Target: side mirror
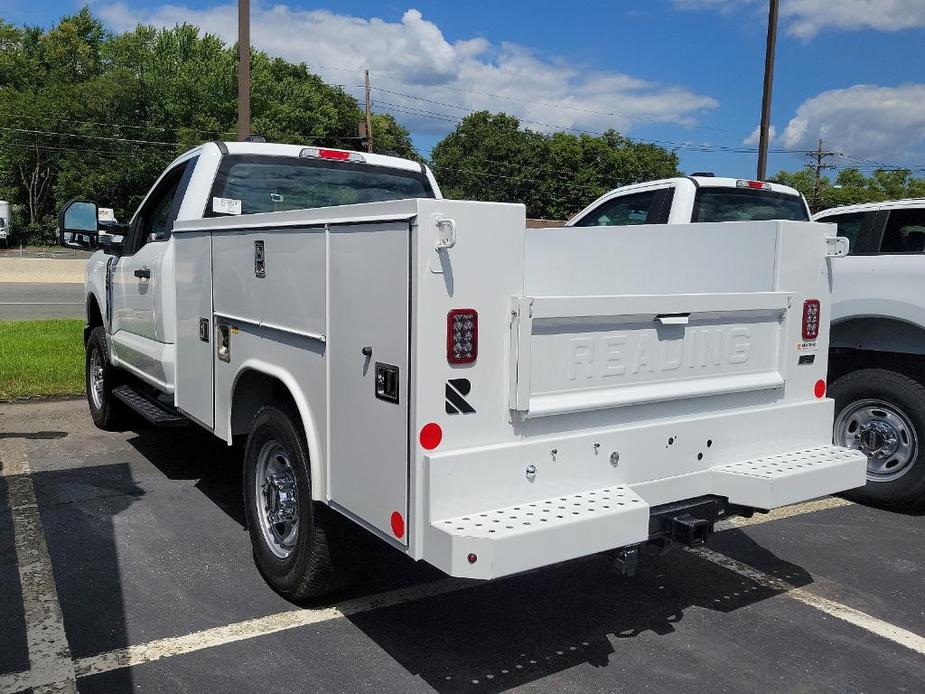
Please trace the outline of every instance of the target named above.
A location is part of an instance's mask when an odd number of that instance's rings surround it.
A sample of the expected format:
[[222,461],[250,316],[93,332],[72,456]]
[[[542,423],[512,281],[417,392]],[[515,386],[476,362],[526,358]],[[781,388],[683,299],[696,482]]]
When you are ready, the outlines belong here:
[[108,221],[101,222],[99,218],[99,210],[96,203],[75,199],[65,204],[59,215],[58,233],[59,243],[66,247],[90,250],[103,249],[107,254],[121,255],[124,236],[127,231],[127,226]]
[[92,250],[98,246],[98,216],[97,205],[91,202],[78,200],[70,200],[62,209],[59,215],[58,233],[59,243],[65,247]]

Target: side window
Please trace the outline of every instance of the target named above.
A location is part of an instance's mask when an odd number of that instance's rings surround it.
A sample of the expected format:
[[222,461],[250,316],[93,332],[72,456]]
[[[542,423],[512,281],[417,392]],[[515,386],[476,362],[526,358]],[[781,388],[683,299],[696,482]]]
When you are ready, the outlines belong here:
[[163,178],[138,213],[132,232],[134,236],[132,244],[134,253],[150,242],[157,242],[169,239],[193,170],[196,162],[195,158],[177,166]]
[[925,252],[925,208],[891,210],[883,235],[880,248],[881,253],[901,254]]
[[837,225],[838,231],[838,236],[848,238],[849,240],[849,254],[856,253],[865,214],[864,212],[857,212],[830,216],[816,220],[821,223],[833,223]]
[[658,190],[654,190],[645,192],[617,197],[603,203],[596,209],[591,211],[574,225],[579,227],[596,226],[612,226],[645,224],[654,198]]

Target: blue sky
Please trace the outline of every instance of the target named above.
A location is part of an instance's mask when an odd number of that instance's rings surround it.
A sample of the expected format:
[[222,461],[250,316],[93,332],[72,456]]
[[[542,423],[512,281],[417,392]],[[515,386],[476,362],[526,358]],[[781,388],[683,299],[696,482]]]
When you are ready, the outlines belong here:
[[[346,85],[351,93],[361,96],[362,66],[369,65],[374,87],[374,109],[390,111],[411,130],[416,143],[425,152],[469,110],[483,108],[513,112],[537,130],[568,128],[597,132],[611,126],[632,137],[668,142],[678,147],[684,171],[709,170],[732,176],[754,176],[756,154],[727,149],[755,149],[751,136],[759,119],[767,9],[766,0],[683,0],[548,2],[503,1],[315,2],[304,0],[270,3],[252,0],[252,43],[271,53],[307,62],[329,81]],[[801,150],[813,147],[821,135],[827,148],[845,154],[837,159],[839,166],[885,164],[925,169],[925,6],[922,0],[782,0],[772,118],[777,134],[771,150]],[[186,20],[233,39],[236,6],[228,0],[91,2],[96,12],[115,30],[130,28],[139,21],[168,26]],[[83,3],[75,0],[4,0],[2,15],[7,22],[47,25]],[[798,168],[805,160],[798,154],[777,153],[771,155],[769,170]]]

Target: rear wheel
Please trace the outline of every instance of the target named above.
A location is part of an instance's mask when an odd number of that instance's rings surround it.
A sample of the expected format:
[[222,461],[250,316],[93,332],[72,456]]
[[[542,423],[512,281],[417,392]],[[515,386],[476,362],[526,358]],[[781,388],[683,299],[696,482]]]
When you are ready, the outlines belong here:
[[244,464],[244,491],[247,521],[256,563],[263,576],[274,589],[289,600],[297,601],[322,595],[335,587],[336,574],[329,547],[332,531],[331,511],[312,500],[310,468],[303,432],[294,415],[272,406],[266,406],[258,411],[252,422],[246,445]]
[[85,379],[86,394],[92,419],[97,427],[109,431],[119,429],[125,415],[125,406],[112,396],[112,390],[118,377],[116,370],[110,363],[105,331],[101,325],[92,329],[86,344]]
[[862,451],[868,458],[866,485],[844,495],[861,502],[901,510],[913,510],[925,505],[925,400],[925,388],[918,381],[897,372],[884,369],[864,369],[842,375],[832,383],[829,392],[836,402],[834,442]]

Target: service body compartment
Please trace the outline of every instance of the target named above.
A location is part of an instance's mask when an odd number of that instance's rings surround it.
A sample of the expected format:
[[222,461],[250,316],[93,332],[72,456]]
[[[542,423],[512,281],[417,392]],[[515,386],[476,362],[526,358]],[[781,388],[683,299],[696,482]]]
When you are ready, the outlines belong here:
[[[211,251],[213,297],[188,263],[179,340],[177,403],[206,420],[209,392],[213,392],[215,433],[230,441],[250,424],[242,418],[254,373],[271,375],[289,390],[301,416],[311,457],[312,498],[330,505],[402,550],[457,576],[492,578],[648,540],[650,508],[706,496],[744,507],[764,509],[864,484],[865,457],[831,445],[832,403],[816,388],[826,375],[829,301],[826,229],[811,223],[769,222],[526,230],[523,206],[422,199],[220,219],[177,225],[177,258],[183,258],[188,244],[200,268]],[[477,357],[471,363],[454,363],[448,331],[458,310],[476,315]],[[821,301],[820,335],[803,339],[802,306],[811,298]],[[191,327],[213,301],[210,359]]]

